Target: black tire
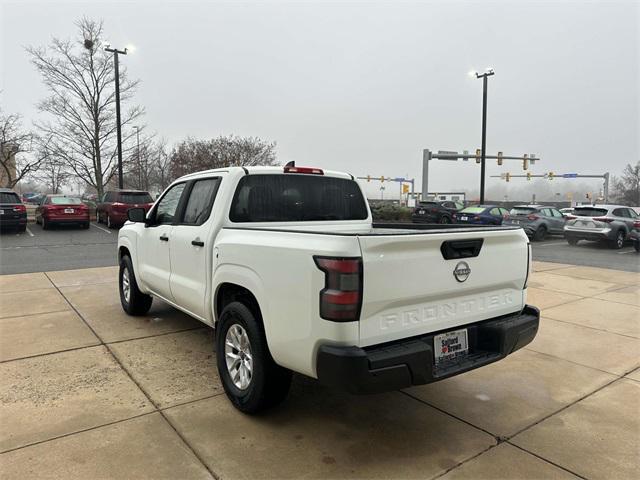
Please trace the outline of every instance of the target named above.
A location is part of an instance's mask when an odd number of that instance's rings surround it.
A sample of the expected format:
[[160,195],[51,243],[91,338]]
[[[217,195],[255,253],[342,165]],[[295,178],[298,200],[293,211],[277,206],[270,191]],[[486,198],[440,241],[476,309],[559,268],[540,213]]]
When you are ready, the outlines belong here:
[[637,240],[633,242],[633,245],[636,251],[636,252],[640,252],[640,240]]
[[[125,255],[120,261],[119,278],[119,291],[122,308],[128,314],[134,316],[138,316],[146,314],[152,305],[153,297],[145,294],[139,290],[135,277],[132,263],[130,257]],[[127,298],[126,290],[123,283],[123,278],[128,278],[128,283],[129,289]]]
[[572,237],[566,237],[568,244],[574,246],[578,244],[579,240],[579,239]]
[[26,231],[26,225],[22,225],[24,226],[20,226],[17,228],[17,232],[20,233],[25,233]]
[[547,228],[543,225],[541,225],[535,232],[534,236],[534,240],[538,241],[542,241],[546,238],[547,232]]
[[623,248],[625,239],[625,233],[623,230],[619,230],[616,234],[616,236],[614,240],[610,241],[610,247],[613,249],[619,249]]
[[[270,354],[262,325],[252,312],[245,304],[235,301],[225,306],[221,314],[216,330],[216,355],[218,371],[225,391],[232,404],[239,410],[248,414],[253,414],[281,403],[287,396],[291,382],[291,372],[277,365]],[[247,386],[243,389],[239,388],[232,379],[227,365],[225,347],[227,332],[236,325],[240,326],[248,338],[252,366],[251,371],[251,377]],[[241,361],[246,361],[244,355]],[[230,353],[234,353],[233,348]]]
[[111,223],[111,219],[109,214],[107,214],[107,218],[106,222],[107,228],[112,229],[116,227]]
[[89,229],[90,227],[90,222],[86,222],[82,224],[82,228],[85,229]]
[[442,224],[449,224],[451,223],[451,219],[448,216],[444,215],[440,217],[439,223]]
[[42,229],[44,230],[48,230],[50,228],[50,224],[46,221],[45,217],[42,217],[41,219]]

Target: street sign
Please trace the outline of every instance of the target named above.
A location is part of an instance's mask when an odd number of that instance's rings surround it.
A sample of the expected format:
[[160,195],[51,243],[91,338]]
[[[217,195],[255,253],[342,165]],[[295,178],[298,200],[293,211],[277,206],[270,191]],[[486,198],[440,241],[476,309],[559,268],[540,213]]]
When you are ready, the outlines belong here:
[[562,175],[563,178],[577,178],[578,174],[576,173],[567,173]]

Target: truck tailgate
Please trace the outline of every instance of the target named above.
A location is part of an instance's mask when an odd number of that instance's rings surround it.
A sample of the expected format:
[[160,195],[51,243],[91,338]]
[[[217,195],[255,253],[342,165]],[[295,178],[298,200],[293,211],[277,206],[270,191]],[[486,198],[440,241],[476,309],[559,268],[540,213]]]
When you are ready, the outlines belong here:
[[[507,230],[460,231],[416,233],[404,235],[359,236],[364,272],[363,301],[359,324],[360,346],[364,347],[450,328],[519,311],[523,308],[525,300],[523,290],[528,268],[528,240],[521,229]],[[444,258],[458,255],[470,246],[481,242],[481,247],[477,256],[462,258]],[[440,251],[444,241],[451,247],[446,254]]]

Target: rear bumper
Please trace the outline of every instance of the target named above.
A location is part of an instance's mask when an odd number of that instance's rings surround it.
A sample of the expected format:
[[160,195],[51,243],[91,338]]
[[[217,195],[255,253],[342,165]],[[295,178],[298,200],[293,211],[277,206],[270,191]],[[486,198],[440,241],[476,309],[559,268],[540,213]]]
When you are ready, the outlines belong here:
[[527,305],[522,312],[459,327],[454,330],[467,327],[469,348],[469,355],[435,366],[433,349],[434,337],[442,331],[393,343],[364,349],[358,347],[320,346],[317,357],[317,375],[320,382],[354,393],[375,393],[400,389],[406,387],[434,382],[492,363],[503,358],[531,342],[537,333],[540,313],[537,308]]
[[81,216],[79,215],[75,215],[57,216],[49,215],[44,217],[48,223],[52,224],[77,223],[85,223],[90,221],[89,214]]
[[598,241],[603,240],[614,240],[616,236],[617,232],[613,229],[609,228],[593,229],[584,229],[572,227],[564,227],[564,234],[565,238],[572,238],[590,240]]
[[26,213],[25,215],[18,218],[4,218],[0,215],[0,227],[17,227],[22,226],[27,224],[27,218]]

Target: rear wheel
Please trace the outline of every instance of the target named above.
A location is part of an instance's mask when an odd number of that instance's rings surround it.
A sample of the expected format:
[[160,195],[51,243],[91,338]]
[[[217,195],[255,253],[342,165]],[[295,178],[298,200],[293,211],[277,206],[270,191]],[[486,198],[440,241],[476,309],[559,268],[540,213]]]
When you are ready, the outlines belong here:
[[541,241],[545,239],[547,234],[547,230],[545,226],[541,225],[536,231],[534,235],[534,239],[537,241]]
[[636,252],[640,252],[640,240],[635,240],[633,244],[636,251]]
[[449,224],[451,223],[451,219],[448,217],[443,215],[440,219],[439,223],[442,224]]
[[86,222],[82,224],[82,228],[85,229],[89,229],[90,227],[90,222]]
[[130,315],[137,316],[146,314],[152,305],[153,298],[141,292],[138,287],[133,270],[133,266],[129,256],[123,256],[120,262],[119,279],[119,289],[121,304],[124,311]]
[[41,219],[42,229],[45,230],[49,229],[50,228],[50,224],[49,223],[44,216]]
[[22,225],[18,227],[17,230],[18,233],[24,233],[26,230],[26,225]]
[[625,233],[623,230],[619,230],[616,234],[616,236],[614,240],[612,240],[610,244],[611,248],[615,249],[619,249],[623,248],[624,244],[625,237]]
[[110,215],[107,212],[107,217],[106,222],[107,228],[112,229],[114,228],[114,225],[112,224]]
[[277,365],[270,354],[263,329],[253,312],[242,302],[231,302],[223,309],[216,330],[216,355],[218,372],[228,398],[237,409],[245,413],[255,413],[278,404],[287,397],[291,381],[291,372]]
[[579,240],[579,239],[571,237],[567,237],[568,244],[574,246],[578,244]]

